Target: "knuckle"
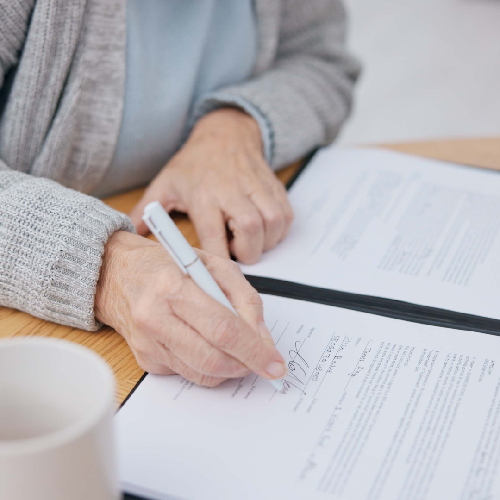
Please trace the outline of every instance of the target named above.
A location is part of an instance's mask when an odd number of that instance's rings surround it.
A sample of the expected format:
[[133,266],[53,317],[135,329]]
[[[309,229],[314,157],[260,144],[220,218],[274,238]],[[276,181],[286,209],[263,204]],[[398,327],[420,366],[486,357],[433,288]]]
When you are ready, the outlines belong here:
[[249,265],[254,264],[259,260],[261,254],[261,250],[257,251],[254,250],[250,251],[247,249],[243,249],[239,251],[234,251],[235,254],[239,261],[243,264]]
[[[151,330],[153,326],[152,322],[152,318],[150,308],[142,300],[138,300],[136,303],[131,306],[131,315],[132,321],[136,328],[140,331],[147,331]],[[134,342],[138,342],[135,339]]]
[[233,272],[238,274],[241,275],[243,274],[237,262],[231,260],[225,259],[223,259],[224,264],[226,264],[228,268],[229,269]]
[[253,367],[258,367],[262,365],[267,366],[266,361],[268,358],[264,343],[260,337],[255,339],[248,345],[247,352],[247,357],[248,361],[246,364]]
[[258,308],[263,308],[263,302],[262,298],[255,288],[253,288],[250,284],[250,289],[247,298],[247,303],[253,306],[260,307]]
[[157,367],[146,358],[139,354],[137,355],[136,356],[136,360],[140,368],[146,372],[150,373],[154,373],[157,371]]
[[220,317],[216,316],[213,320],[213,340],[216,346],[224,350],[226,349],[230,349],[234,344],[236,336],[236,330],[235,323],[233,319],[227,316]]
[[215,204],[215,199],[211,190],[207,189],[207,185],[204,183],[199,183],[192,191],[192,205],[201,210],[205,207]]
[[250,213],[246,213],[241,215],[238,221],[239,225],[244,232],[251,235],[254,235],[258,234],[261,228],[261,221],[258,215]]
[[140,339],[136,337],[132,337],[130,340],[130,346],[133,352],[142,357],[146,353],[146,349],[143,341]]
[[213,225],[205,224],[200,226],[197,230],[199,237],[204,241],[225,241],[226,239],[225,228],[221,225]]
[[138,364],[141,369],[147,372],[149,372],[151,371],[151,367],[149,363],[143,358],[139,356],[136,356],[136,359]]
[[190,280],[187,275],[180,273],[174,279],[171,275],[170,282],[167,289],[164,293],[169,301],[181,299],[189,296]]
[[217,376],[218,378],[222,377],[233,378],[239,378],[244,377],[252,373],[250,369],[249,369],[244,365],[239,362],[234,362],[229,365],[227,370],[223,373]]
[[195,249],[195,251],[199,257],[203,262],[206,265],[210,265],[213,261],[217,259],[218,257],[202,249]]
[[235,378],[245,377],[251,374],[252,372],[251,370],[245,367],[242,367],[234,373],[233,376]]
[[190,195],[189,206],[193,209],[198,210],[202,210],[205,205],[210,201],[207,196],[207,192],[203,184],[198,184],[190,189]]
[[204,374],[214,376],[221,376],[224,372],[224,363],[223,358],[216,350],[206,355],[200,364],[200,371]]
[[264,216],[266,222],[273,226],[276,226],[281,224],[284,220],[284,213],[278,208],[280,207],[273,207],[265,211]]
[[244,277],[242,272],[239,266],[239,264],[234,261],[228,259],[224,259],[220,258],[220,265],[225,267],[227,272],[231,275],[231,279],[239,280],[240,279]]
[[197,250],[199,257],[210,272],[217,271],[225,265],[226,261],[231,262],[227,259],[211,253],[205,251],[204,250],[202,254],[201,251]]
[[288,225],[291,224],[294,218],[294,214],[293,210],[290,205],[287,205],[286,209],[285,210],[285,220]]
[[163,260],[154,273],[148,283],[148,288],[141,300],[142,304],[146,304],[150,301],[155,301],[165,297],[173,287],[175,287],[180,279],[184,276],[172,260],[170,256],[165,252],[163,250],[160,256]]
[[252,370],[250,370],[244,366],[242,366],[236,370],[231,374],[231,378],[241,378],[246,377],[252,373]]
[[217,386],[221,384],[224,380],[224,379],[217,378],[210,376],[203,375],[200,379],[199,384],[205,387],[209,387],[212,388]]
[[156,349],[147,337],[143,336],[136,336],[131,338],[129,343],[132,351],[138,360],[141,359],[144,364],[148,363],[148,366],[158,363],[162,364],[163,360],[158,354]]

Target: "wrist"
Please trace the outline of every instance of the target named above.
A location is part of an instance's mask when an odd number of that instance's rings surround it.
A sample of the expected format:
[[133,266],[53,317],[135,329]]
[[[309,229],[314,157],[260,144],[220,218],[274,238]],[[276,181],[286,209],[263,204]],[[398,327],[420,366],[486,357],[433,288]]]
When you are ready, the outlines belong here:
[[263,153],[263,145],[262,136],[259,124],[251,115],[240,109],[235,107],[223,107],[215,110],[205,115],[198,121],[193,130],[190,139],[195,140],[208,135],[212,139],[231,138],[237,141],[245,142],[251,145],[260,152]]
[[102,260],[100,274],[96,289],[94,308],[94,314],[97,320],[118,330],[120,329],[119,320],[121,316],[119,312],[120,306],[123,303],[122,292],[127,281],[127,276],[133,272],[135,260],[132,256],[134,250],[145,245],[154,245],[154,243],[146,239],[129,232],[121,231],[117,231],[111,235],[106,244]]

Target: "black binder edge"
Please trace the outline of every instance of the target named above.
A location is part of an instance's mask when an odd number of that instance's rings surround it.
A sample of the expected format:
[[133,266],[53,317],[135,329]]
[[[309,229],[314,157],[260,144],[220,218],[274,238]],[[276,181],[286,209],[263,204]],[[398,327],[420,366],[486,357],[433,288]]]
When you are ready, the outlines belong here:
[[246,275],[247,280],[256,288],[259,293],[267,294],[344,308],[417,323],[469,331],[475,331],[495,335],[500,335],[500,320],[416,304],[403,301],[330,289],[316,287],[298,283],[258,276]]
[[[275,295],[340,307],[421,324],[451,328],[468,331],[475,331],[495,335],[500,335],[500,320],[427,306],[419,305],[403,301],[322,288],[276,279],[246,275],[247,280],[261,293]],[[286,185],[289,190],[313,158],[319,149],[315,149],[306,156],[301,165]],[[471,168],[495,172],[490,169],[466,164],[458,164],[464,168]],[[437,160],[444,163],[457,164],[444,160]]]
[[286,189],[289,190],[299,177],[318,151],[318,149],[314,149],[314,150],[310,152],[307,156],[305,156],[300,164],[299,168],[297,170],[286,184]]
[[148,372],[144,372],[140,379],[137,382],[130,392],[121,404],[120,404],[118,409],[117,412],[124,406],[136,390],[138,387],[143,381],[148,374]]

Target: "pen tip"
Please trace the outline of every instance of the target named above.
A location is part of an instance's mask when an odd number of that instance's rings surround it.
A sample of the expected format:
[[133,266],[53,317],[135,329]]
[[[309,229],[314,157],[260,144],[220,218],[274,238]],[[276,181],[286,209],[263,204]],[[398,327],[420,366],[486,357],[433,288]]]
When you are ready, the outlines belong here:
[[282,380],[278,379],[276,380],[270,380],[271,383],[276,390],[281,393],[284,394],[286,393],[286,390]]

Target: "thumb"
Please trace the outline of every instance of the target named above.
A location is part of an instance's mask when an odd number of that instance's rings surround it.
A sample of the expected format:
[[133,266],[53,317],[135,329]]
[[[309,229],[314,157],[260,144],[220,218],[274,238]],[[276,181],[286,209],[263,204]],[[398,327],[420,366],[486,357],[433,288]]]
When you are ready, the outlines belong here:
[[144,208],[150,203],[154,201],[158,201],[164,206],[162,198],[162,193],[160,189],[152,183],[146,190],[143,196],[137,204],[130,213],[129,216],[136,229],[138,235],[145,236],[149,233],[149,229],[145,223],[142,218],[144,212]]

